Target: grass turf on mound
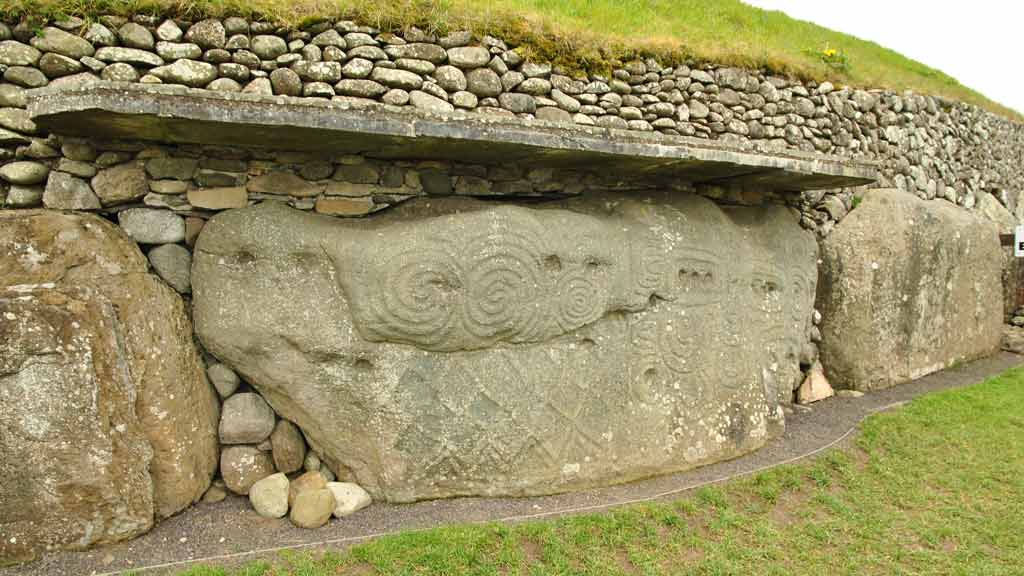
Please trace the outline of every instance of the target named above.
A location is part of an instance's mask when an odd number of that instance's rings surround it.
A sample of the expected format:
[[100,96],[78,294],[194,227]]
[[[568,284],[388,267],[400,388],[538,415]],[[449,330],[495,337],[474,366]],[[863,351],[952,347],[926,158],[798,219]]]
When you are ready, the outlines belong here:
[[340,552],[323,555],[283,554],[274,563],[256,562],[236,570],[197,566],[179,576],[386,574],[519,574],[523,575],[616,574],[961,574],[1019,574],[1024,564],[1024,381],[1024,369],[1016,369],[974,387],[927,395],[898,410],[867,418],[855,443],[809,462],[776,468],[752,477],[699,490],[674,503],[630,506],[610,512],[516,525],[459,526],[387,537]]
[[1022,122],[1024,116],[964,86],[950,76],[876,44],[789,17],[778,11],[764,11],[733,0],[487,0],[176,0],[6,0],[6,12],[13,15],[74,15],[88,18],[103,14],[153,14],[196,18],[232,15],[268,19],[295,26],[322,18],[352,17],[384,29],[394,30],[413,25],[440,31],[468,28],[478,33],[489,33],[521,45],[536,58],[553,61],[574,70],[605,71],[615,62],[637,55],[654,55],[666,62],[708,62],[757,68],[803,78],[862,87],[912,91],[968,102]]

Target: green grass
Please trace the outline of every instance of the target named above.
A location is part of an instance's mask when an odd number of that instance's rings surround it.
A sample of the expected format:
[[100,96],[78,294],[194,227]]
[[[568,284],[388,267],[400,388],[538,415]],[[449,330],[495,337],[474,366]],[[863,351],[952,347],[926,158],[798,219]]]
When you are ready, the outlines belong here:
[[[195,0],[6,0],[5,9],[10,14],[94,16],[109,13],[147,13],[191,17],[235,15],[264,18],[295,26],[326,17],[353,17],[393,31],[413,24],[441,31],[464,27],[480,33],[491,33],[522,45],[535,57],[553,61],[571,69],[604,72],[617,62],[638,55],[655,55],[667,63],[706,62],[761,68],[806,79],[825,80],[861,87],[905,90],[957,99],[1021,121],[1024,116],[965,87],[946,74],[873,43],[789,17],[779,11],[766,11],[731,0],[468,0]],[[840,69],[822,60],[848,60],[849,69]],[[835,49],[837,58],[821,58],[826,48]]]
[[435,574],[521,575],[618,574],[765,574],[769,575],[872,574],[1012,575],[1024,571],[1024,372],[1016,369],[975,387],[922,397],[903,408],[868,418],[857,441],[806,463],[776,468],[752,477],[694,491],[674,503],[631,506],[604,513],[513,525],[459,526],[393,536],[325,555],[282,554],[271,562],[257,562],[232,571],[208,566],[194,568],[178,576],[387,574],[392,575]]

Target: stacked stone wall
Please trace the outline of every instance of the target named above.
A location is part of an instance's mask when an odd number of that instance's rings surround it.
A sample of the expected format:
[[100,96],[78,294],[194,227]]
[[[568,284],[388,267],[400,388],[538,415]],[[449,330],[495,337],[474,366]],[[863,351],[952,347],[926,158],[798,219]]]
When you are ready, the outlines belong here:
[[[323,22],[298,30],[236,18],[187,22],[139,15],[129,19],[109,15],[90,23],[71,18],[40,26],[11,22],[0,26],[0,163],[55,155],[24,113],[24,89],[102,81],[180,84],[196,88],[343,100],[358,104],[531,117],[551,121],[732,141],[753,142],[767,149],[797,149],[879,161],[882,184],[970,208],[982,206],[990,196],[1008,213],[1019,216],[1020,166],[1024,160],[1024,126],[970,105],[918,94],[836,87],[830,83],[802,82],[757,71],[703,65],[666,67],[651,59],[626,62],[607,75],[576,75],[522,57],[522,51],[498,38],[456,32],[441,38],[417,29],[384,31],[349,21]],[[801,199],[805,226],[825,235],[854,205],[851,191],[806,192]],[[41,170],[11,176],[9,167],[0,174],[8,207],[33,206],[45,201],[36,191],[23,189],[24,181],[37,179]],[[56,185],[82,187],[58,176]]]

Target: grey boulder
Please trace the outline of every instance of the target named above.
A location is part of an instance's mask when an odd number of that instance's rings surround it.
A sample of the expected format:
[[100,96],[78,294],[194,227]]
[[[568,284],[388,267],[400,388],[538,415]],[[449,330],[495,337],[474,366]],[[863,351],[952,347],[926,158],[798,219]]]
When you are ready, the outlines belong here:
[[[622,482],[731,458],[758,448],[783,429],[781,401],[789,402],[800,377],[799,352],[807,345],[816,276],[816,241],[785,208],[721,208],[701,197],[667,193],[648,196],[597,194],[546,207],[500,206],[461,199],[411,200],[369,221],[341,221],[271,203],[217,214],[206,225],[196,247],[192,276],[196,331],[208,351],[242,375],[284,418],[300,426],[311,448],[333,470],[354,479],[378,500],[405,501],[450,496],[543,494]],[[301,293],[278,288],[300,285]]]
[[821,287],[816,308],[822,312],[820,358],[833,387],[871,390],[895,385],[964,361],[992,354],[998,350],[1002,329],[1001,253],[996,226],[946,202],[925,201],[899,190],[870,190],[857,208],[841,221],[822,244]]
[[275,426],[275,417],[273,411],[258,393],[245,392],[232,395],[223,402],[219,431],[220,443],[225,444],[257,444],[269,438]]

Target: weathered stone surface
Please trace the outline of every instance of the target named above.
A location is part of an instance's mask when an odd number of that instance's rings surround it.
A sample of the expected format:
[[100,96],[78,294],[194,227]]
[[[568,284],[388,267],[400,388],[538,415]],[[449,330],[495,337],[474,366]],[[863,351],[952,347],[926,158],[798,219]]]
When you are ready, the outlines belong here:
[[572,115],[566,111],[556,107],[547,106],[536,109],[535,115],[538,119],[552,122],[571,123],[573,122]]
[[[149,455],[135,454],[145,474],[147,509],[142,531],[156,518],[172,515],[202,496],[208,486],[217,462],[216,428],[218,407],[214,393],[203,375],[192,341],[191,326],[179,296],[146,272],[145,259],[135,245],[118,228],[100,217],[47,211],[0,212],[0,278],[6,286],[35,286],[42,298],[66,292],[65,285],[97,293],[87,304],[98,312],[108,307],[116,316],[104,320],[103,334],[95,339],[96,344],[116,335],[116,347],[93,353],[93,361],[117,362],[116,372],[128,380],[132,423],[115,436],[131,441],[131,426],[138,426]],[[76,405],[66,414],[57,409],[72,397],[52,387],[66,378],[50,375],[50,387],[37,387],[34,392],[52,389],[53,393],[35,394],[33,415],[43,414],[39,406],[50,406],[54,411],[47,413],[50,440],[74,445],[93,419],[79,420],[89,409]],[[105,530],[119,530],[118,518],[125,520],[122,528],[131,524],[134,512],[109,508],[94,499],[95,493],[83,495],[80,511],[90,513],[85,520],[93,523],[94,537],[87,534],[74,545],[83,546],[106,539]],[[70,489],[102,480],[107,473],[67,470],[68,461],[86,465],[86,459],[58,459],[51,464]],[[86,392],[101,383],[85,373],[67,373],[67,385]],[[136,481],[130,474],[111,469],[121,495],[135,489]],[[34,474],[47,467],[45,449],[35,461],[43,468],[18,463],[26,474]],[[73,438],[60,438],[60,430],[68,426]],[[79,338],[79,331],[72,326],[67,333]],[[106,424],[112,429],[118,427],[116,418]],[[100,520],[107,514],[115,514],[112,521]],[[131,528],[124,537],[132,535],[138,530]],[[5,474],[4,488],[11,484]],[[82,321],[84,333],[90,329]],[[100,506],[89,512],[88,506]]]
[[5,146],[15,146],[29,144],[29,139],[21,134],[0,128],[0,145]]
[[22,66],[11,66],[6,69],[3,74],[3,79],[8,82],[27,88],[38,88],[46,85],[48,81],[45,75],[40,71],[34,67]]
[[70,210],[93,210],[101,208],[101,202],[87,182],[64,172],[51,172],[49,176],[43,197],[44,205],[48,208]]
[[468,69],[486,66],[491,61],[491,53],[484,47],[456,47],[447,50],[448,59],[449,63],[456,67]]
[[193,177],[198,166],[198,160],[194,158],[180,157],[171,157],[159,157],[148,160],[145,164],[145,170],[153,179],[165,179],[188,180]]
[[454,110],[453,105],[437,97],[422,91],[414,90],[410,94],[410,104],[415,107],[430,112],[439,113],[450,112]]
[[185,232],[184,220],[179,215],[167,210],[144,208],[131,208],[118,213],[118,221],[123,230],[132,238],[142,244],[154,244],[175,243],[184,240]]
[[271,35],[256,35],[251,40],[251,50],[259,57],[264,60],[273,60],[289,51],[285,40],[280,37]]
[[466,90],[467,84],[466,76],[460,69],[453,66],[440,66],[434,73],[434,77],[436,78],[438,85],[447,91],[454,92]]
[[977,209],[982,216],[995,224],[1000,234],[1014,234],[1014,229],[1018,223],[1014,215],[1007,210],[992,194],[986,193],[982,193],[978,200]]
[[0,42],[0,64],[8,66],[31,66],[37,63],[42,54],[39,50],[33,47],[14,40],[5,40]]
[[312,81],[336,83],[342,78],[342,67],[341,63],[335,62],[308,62],[304,61],[296,64],[293,69],[302,79]]
[[819,401],[833,396],[834,392],[830,384],[824,374],[823,368],[820,363],[816,362],[808,372],[806,377],[799,388],[797,389],[796,398],[797,403],[802,404],[807,404]]
[[394,59],[405,58],[423,60],[428,61],[436,65],[444,62],[447,58],[447,53],[443,48],[435,44],[423,43],[408,43],[410,44],[386,46],[385,52]]
[[106,62],[121,62],[139,66],[154,67],[161,66],[165,63],[162,58],[151,52],[134,48],[114,47],[103,47],[96,51],[95,57],[99,60]]
[[292,507],[289,517],[293,524],[301,528],[312,529],[318,528],[326,524],[330,519],[336,506],[335,498],[332,491],[325,487],[320,489],[304,491],[297,496]]
[[158,519],[173,515],[199,499],[207,488],[217,467],[218,450],[217,435],[219,408],[215,393],[207,380],[192,339],[192,327],[181,298],[151,274],[138,274],[126,278],[108,277],[100,287],[117,307],[128,351],[128,369],[137,383],[139,419],[154,451],[154,459],[150,466],[154,487],[154,511]]
[[180,293],[187,293],[191,292],[190,272],[192,256],[188,249],[178,244],[164,244],[151,250],[147,256],[155,272],[170,286]]
[[296,72],[288,68],[279,68],[270,73],[270,81],[273,87],[274,94],[292,96],[300,96],[302,92],[302,80]]
[[38,128],[25,110],[14,108],[7,108],[5,109],[0,109],[0,127],[5,128],[26,134],[37,134]]
[[91,72],[83,72],[76,74],[57,78],[49,82],[48,86],[55,90],[69,90],[100,82],[100,78]]
[[500,77],[493,71],[488,68],[478,68],[468,72],[465,76],[467,85],[466,90],[481,98],[494,97],[502,93],[503,88]]
[[324,189],[325,185],[307,181],[296,175],[288,172],[272,172],[252,178],[247,183],[247,190],[253,193],[258,193],[284,195],[289,195],[297,197],[311,197],[319,195]]
[[192,42],[205,49],[223,48],[226,42],[226,32],[224,26],[219,20],[213,19],[207,19],[191,25],[183,38],[188,42]]
[[149,30],[137,23],[133,22],[129,22],[118,28],[118,34],[124,46],[132,48],[151,50],[154,48],[155,42],[153,35]]
[[161,41],[156,44],[156,52],[162,59],[173,61],[181,58],[194,59],[198,58],[202,56],[202,50],[198,45],[190,43],[182,43]]
[[181,28],[173,20],[167,19],[157,27],[156,32],[157,38],[162,41],[173,42],[179,41],[183,35]]
[[0,211],[0,282],[4,285],[37,285],[62,279],[67,284],[77,286],[88,284],[96,278],[146,272],[146,260],[138,249],[115,225],[99,217],[79,214],[63,214],[54,211],[33,210],[29,211]]
[[995,226],[947,203],[926,201],[896,190],[869,190],[861,204],[838,225],[823,243],[821,272],[823,283],[817,307],[822,313],[820,353],[823,366],[834,387],[867,390],[887,387],[939,370],[954,363],[991,354],[998,349],[1002,322],[1002,298],[1000,276],[1001,255]]
[[147,468],[153,455],[136,415],[133,384],[122,364],[127,354],[112,327],[118,324],[114,307],[95,290],[70,288],[50,289],[40,287],[13,291],[0,289],[0,404],[0,501],[5,502],[0,517],[4,537],[0,543],[0,561],[26,560],[50,546],[79,548],[130,538],[151,528],[153,521],[153,485]]
[[137,70],[130,64],[122,62],[107,65],[101,72],[101,79],[113,82],[135,82],[139,80],[139,75]]
[[372,198],[332,198],[326,197],[317,199],[314,208],[318,213],[337,216],[362,216],[370,213],[374,211],[376,207]]
[[42,203],[44,192],[43,188],[39,186],[26,186],[14,185],[7,191],[6,206],[16,208],[26,208],[38,206]]
[[275,425],[274,413],[264,400],[257,394],[250,392],[233,394],[224,401],[220,420],[219,433],[221,444],[257,444],[268,438],[274,429]]
[[207,372],[209,379],[218,393],[222,398],[226,398],[232,395],[239,388],[240,380],[235,372],[228,367],[219,363],[209,366]]
[[343,66],[342,71],[343,75],[347,78],[352,78],[361,79],[369,76],[373,69],[373,63],[372,61],[360,58],[354,58],[350,60]]
[[16,161],[0,166],[0,179],[4,180],[13,184],[28,185],[37,184],[46,180],[50,170],[48,166],[39,162],[27,161]]
[[220,472],[228,489],[237,494],[247,495],[252,486],[258,481],[271,475],[275,472],[271,455],[253,446],[237,445],[224,448],[220,457]]
[[204,494],[201,500],[202,503],[207,504],[212,504],[223,501],[227,495],[226,486],[222,483],[224,482],[217,479]]
[[355,483],[328,482],[327,487],[333,494],[335,498],[336,504],[333,514],[335,517],[340,518],[350,515],[368,506],[372,503],[372,499],[368,493]]
[[192,189],[187,192],[188,201],[193,207],[213,210],[219,210],[245,207],[248,202],[248,193],[245,187],[223,187],[196,189]]
[[420,88],[423,84],[423,79],[417,74],[403,70],[377,67],[372,71],[370,78],[375,81],[392,88],[397,88],[407,90],[415,90]]
[[7,107],[24,108],[26,104],[26,99],[24,93],[24,89],[10,84],[0,84],[0,107]]
[[266,477],[254,483],[249,491],[249,499],[256,512],[261,516],[268,518],[282,518],[288,513],[289,503],[288,497],[289,493],[289,480],[284,473],[279,472]]
[[102,170],[91,180],[92,189],[99,198],[103,206],[111,206],[135,201],[145,196],[149,191],[146,174],[142,167],[131,164],[124,164]]
[[363,98],[375,98],[382,95],[388,91],[388,88],[375,81],[364,79],[351,79],[347,78],[340,81],[334,86],[338,94]]
[[1001,343],[1001,349],[1010,352],[1018,354],[1024,354],[1024,328],[1008,325],[1004,325]]
[[288,498],[289,505],[293,504],[297,497],[304,492],[323,489],[327,487],[327,481],[320,471],[307,471],[307,472],[295,478],[290,484]]
[[116,36],[109,28],[97,22],[91,24],[84,35],[84,39],[88,41],[96,46],[107,47],[116,45],[118,41]]
[[286,420],[279,420],[270,437],[275,468],[282,472],[289,473],[294,472],[302,468],[306,453],[306,445],[301,433],[294,424]]
[[68,57],[53,53],[46,53],[40,60],[38,66],[47,78],[56,78],[78,73],[83,70],[83,66],[77,61]]
[[186,245],[192,248],[195,244],[197,238],[202,229],[205,225],[206,220],[202,218],[193,216],[190,216],[185,219],[186,232],[185,230],[185,239]]
[[499,101],[502,107],[515,113],[533,113],[536,109],[536,102],[534,98],[528,94],[512,93],[503,93],[499,95]]
[[[296,423],[333,470],[348,469],[374,497],[397,501],[464,494],[538,494],[621,481],[699,465],[754,450],[781,429],[780,399],[788,402],[800,375],[797,356],[807,341],[815,283],[816,243],[782,208],[736,208],[725,212],[703,198],[679,195],[638,198],[597,194],[548,208],[502,207],[456,199],[412,200],[371,221],[341,221],[296,211],[274,203],[218,214],[207,225],[198,243],[192,272],[196,329],[207,350],[242,374],[284,418]],[[282,291],[271,286],[302,286],[302,292]]]
[[179,59],[169,65],[153,68],[150,73],[167,83],[181,84],[196,88],[202,88],[214,80],[217,76],[217,67],[206,62],[184,59]]

